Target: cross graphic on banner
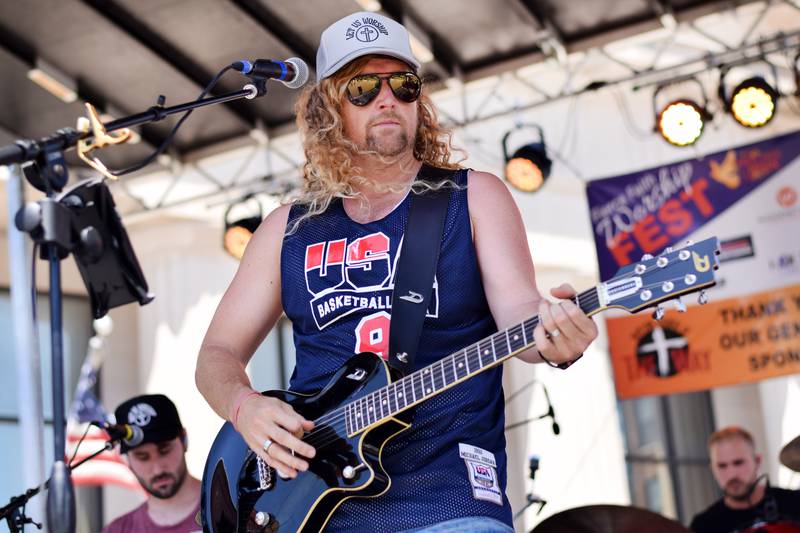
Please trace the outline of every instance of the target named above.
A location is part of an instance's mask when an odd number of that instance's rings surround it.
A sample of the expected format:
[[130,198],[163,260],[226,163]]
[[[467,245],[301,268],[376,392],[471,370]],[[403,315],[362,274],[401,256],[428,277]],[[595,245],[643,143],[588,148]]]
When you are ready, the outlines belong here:
[[671,338],[668,339],[664,331],[661,327],[655,327],[652,332],[652,342],[640,345],[640,352],[656,351],[657,356],[658,376],[668,376],[670,373],[670,357],[669,350],[672,348],[683,348],[687,346],[687,342],[685,338],[681,337]]

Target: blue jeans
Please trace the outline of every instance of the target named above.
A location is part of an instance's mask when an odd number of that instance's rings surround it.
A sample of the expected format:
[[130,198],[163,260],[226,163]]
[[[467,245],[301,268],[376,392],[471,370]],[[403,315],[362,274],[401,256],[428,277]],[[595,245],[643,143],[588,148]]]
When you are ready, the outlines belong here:
[[514,533],[513,529],[504,523],[494,519],[486,517],[470,517],[468,518],[459,518],[423,527],[410,530],[406,530],[399,533]]

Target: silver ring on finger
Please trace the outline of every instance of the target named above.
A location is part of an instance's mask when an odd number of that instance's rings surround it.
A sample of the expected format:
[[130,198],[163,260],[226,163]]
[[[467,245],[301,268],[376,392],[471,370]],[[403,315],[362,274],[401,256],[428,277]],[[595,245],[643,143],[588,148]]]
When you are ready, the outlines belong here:
[[266,438],[262,446],[262,449],[264,452],[266,454],[273,443],[272,439]]
[[549,333],[549,334],[551,338],[555,338],[559,336],[561,334],[560,331],[561,330],[556,329]]

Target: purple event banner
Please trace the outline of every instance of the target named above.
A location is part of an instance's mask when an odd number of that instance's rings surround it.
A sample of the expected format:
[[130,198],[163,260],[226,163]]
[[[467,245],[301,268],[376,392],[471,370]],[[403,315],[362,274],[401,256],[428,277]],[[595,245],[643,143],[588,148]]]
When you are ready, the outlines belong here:
[[709,155],[702,159],[693,159],[620,176],[591,181],[587,187],[587,195],[602,281],[611,278],[619,268],[639,259],[646,253],[656,255],[666,247],[678,242],[720,214],[777,173],[800,154],[800,132],[794,132],[761,142],[730,149]]

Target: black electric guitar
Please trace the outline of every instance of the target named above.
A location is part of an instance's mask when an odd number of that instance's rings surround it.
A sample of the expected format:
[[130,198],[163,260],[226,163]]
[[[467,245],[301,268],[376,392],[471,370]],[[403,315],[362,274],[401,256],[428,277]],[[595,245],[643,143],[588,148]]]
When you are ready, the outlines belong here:
[[[336,508],[347,498],[379,496],[389,488],[390,480],[381,464],[382,449],[389,440],[411,426],[397,415],[534,345],[533,332],[539,317],[533,317],[456,352],[430,365],[394,381],[388,365],[377,355],[365,352],[354,356],[336,373],[321,391],[308,395],[282,390],[262,393],[289,403],[299,414],[315,423],[315,428],[304,435],[303,440],[316,448],[316,454],[307,471],[299,473],[295,479],[283,479],[252,452],[230,423],[225,423],[214,441],[202,475],[201,512],[204,531],[216,533],[273,532],[317,532],[323,528]],[[680,250],[668,249],[658,257],[644,256],[640,261],[620,269],[613,278],[575,297],[575,301],[588,316],[609,308],[621,308],[633,313],[655,305],[657,318],[662,314],[660,303],[714,285],[719,249],[717,238],[710,238],[695,244],[689,243]],[[701,291],[700,304],[708,299]]]

